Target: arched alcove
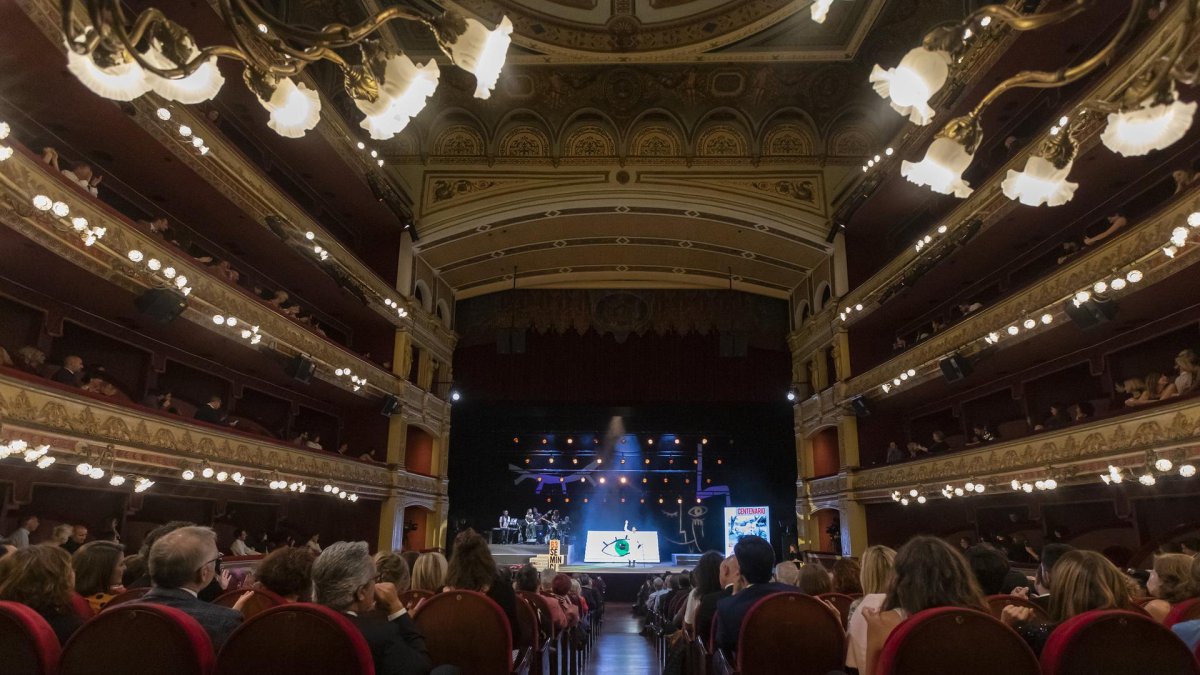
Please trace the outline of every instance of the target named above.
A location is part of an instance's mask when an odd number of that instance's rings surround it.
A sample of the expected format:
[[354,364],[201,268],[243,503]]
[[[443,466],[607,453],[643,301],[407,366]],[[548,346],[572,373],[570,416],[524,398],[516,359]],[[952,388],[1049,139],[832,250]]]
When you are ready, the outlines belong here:
[[406,442],[405,467],[409,472],[427,475],[434,475],[433,466],[434,437],[423,429],[411,425],[407,427]]

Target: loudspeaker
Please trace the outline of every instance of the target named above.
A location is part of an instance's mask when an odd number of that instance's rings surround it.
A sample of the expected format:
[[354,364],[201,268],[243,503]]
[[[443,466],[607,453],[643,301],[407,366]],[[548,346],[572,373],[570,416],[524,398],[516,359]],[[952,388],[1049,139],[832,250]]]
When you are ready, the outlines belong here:
[[393,395],[388,395],[384,397],[381,410],[381,414],[386,417],[389,417],[399,411],[401,407],[401,400],[397,397]]
[[861,396],[851,399],[851,405],[856,417],[866,417],[871,415],[871,411],[867,399]]
[[1113,319],[1117,314],[1118,306],[1115,300],[1094,298],[1076,306],[1074,299],[1069,299],[1063,302],[1063,309],[1077,326],[1083,329],[1089,329]]
[[971,374],[972,368],[970,361],[966,358],[956,353],[948,357],[941,360],[939,364],[942,373],[947,382],[956,382],[961,380]]
[[297,355],[289,360],[285,365],[285,373],[297,381],[305,384],[309,383],[315,370],[315,364],[303,355]]
[[164,324],[171,322],[187,308],[187,302],[186,297],[176,290],[167,288],[154,288],[146,291],[135,299],[134,303],[139,312],[146,315],[157,323]]
[[498,332],[496,346],[498,354],[523,354],[526,350],[526,334],[525,329],[511,328],[509,329],[502,329]]

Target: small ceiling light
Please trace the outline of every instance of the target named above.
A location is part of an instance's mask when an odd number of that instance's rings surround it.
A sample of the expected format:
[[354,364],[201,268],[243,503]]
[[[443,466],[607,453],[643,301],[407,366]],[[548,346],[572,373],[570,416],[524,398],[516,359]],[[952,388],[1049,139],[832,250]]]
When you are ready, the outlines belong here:
[[1126,275],[1126,280],[1130,283],[1136,284],[1140,282],[1143,278],[1143,274],[1140,270],[1134,269],[1129,271]]
[[973,145],[969,148],[960,141],[944,136],[938,136],[931,144],[924,158],[919,162],[902,161],[900,173],[910,182],[920,186],[926,186],[940,194],[952,194],[960,198],[967,198],[973,191],[962,175],[973,159]]
[[1188,478],[1193,477],[1196,473],[1196,467],[1191,464],[1184,464],[1179,467],[1179,473],[1181,477]]
[[215,314],[212,319],[214,324],[219,325],[224,325],[225,317],[219,314]]
[[891,156],[894,154],[894,150],[892,147],[888,147],[885,151],[885,155],[887,156]]
[[182,136],[186,138],[192,135],[192,130],[189,126],[185,125],[180,125],[178,129],[178,133]]
[[102,468],[94,465],[88,473],[88,476],[93,479],[98,480],[104,478],[105,472]]
[[215,477],[217,481],[222,482],[226,481],[230,475],[225,471],[218,471]]
[[908,497],[903,497],[899,500],[901,504],[901,505],[906,506],[910,503]]
[[1031,493],[1035,487],[1028,482],[1021,484],[1021,489],[1026,493]]
[[228,316],[225,321],[225,325],[229,327],[235,327],[238,322],[237,318],[232,316]]
[[194,480],[195,473],[192,469],[188,468],[181,471],[181,478],[186,481]]
[[161,107],[157,109],[156,114],[159,119],[165,121],[169,120],[171,117],[171,112],[165,108]]
[[298,84],[288,77],[277,79],[269,98],[265,100],[260,97],[258,102],[271,114],[267,125],[282,136],[289,138],[300,138],[319,123],[321,106],[320,98],[317,92],[309,88],[303,83]]
[[1156,478],[1150,473],[1145,473],[1138,478],[1139,483],[1146,486],[1152,486],[1156,484]]
[[1116,277],[1110,282],[1110,286],[1113,290],[1118,291],[1122,290],[1126,287],[1127,283],[1124,277]]
[[910,489],[909,494],[912,498],[918,496],[919,492],[918,490],[914,488],[915,489]]
[[163,276],[168,279],[173,279],[178,274],[174,267],[168,266],[162,270]]
[[32,203],[35,208],[41,211],[47,211],[51,209],[54,203],[54,201],[46,195],[38,194],[32,198]]
[[1161,472],[1168,472],[1173,468],[1173,464],[1171,460],[1166,458],[1160,458],[1155,461],[1154,465],[1155,469]]
[[1036,327],[1036,322],[1033,318],[1028,318],[1024,320],[1023,325],[1025,329],[1030,330]]
[[1085,290],[1081,290],[1075,294],[1074,299],[1076,304],[1082,304],[1087,302],[1091,299],[1091,295],[1089,291]]
[[928,101],[944,85],[948,77],[951,58],[948,52],[940,50],[935,51],[919,47],[909,51],[895,68],[885,70],[876,63],[869,77],[876,91],[883,99],[889,99],[892,108],[918,125],[926,125],[931,121],[935,113]]
[[127,255],[130,260],[135,263],[141,262],[144,256],[142,252],[136,249],[134,249],[129,251]]
[[1006,329],[1009,335],[1016,336],[1019,332],[1019,328],[1015,325],[1011,325]]
[[[70,214],[70,207],[65,202],[59,201],[55,201],[51,207],[51,212],[56,216],[62,218]],[[86,227],[87,221],[83,219],[84,227]],[[79,230],[83,228],[75,228]]]
[[1108,291],[1108,287],[1107,283],[1103,280],[1096,282],[1093,286],[1093,291],[1097,294],[1102,294]]
[[158,271],[161,267],[161,262],[155,258],[150,258],[147,262],[147,266],[150,270],[154,271]]
[[86,475],[92,470],[92,466],[86,461],[76,466],[76,471],[81,475]]
[[1053,320],[1053,316],[1049,313],[1044,313],[1040,318],[1041,322],[1046,325],[1051,324]]
[[921,495],[917,497],[917,500],[918,504],[924,504],[928,501],[925,495]]
[[109,484],[114,487],[118,487],[122,485],[126,482],[126,478],[122,475],[118,474],[113,474],[109,480]]
[[1074,150],[1066,134],[1053,134],[1054,137],[1044,142],[1038,152],[1027,159],[1023,171],[1009,170],[1001,186],[1005,196],[1028,206],[1039,206],[1043,204],[1052,207],[1068,203],[1073,197],[1079,184],[1066,180],[1073,166]]
[[1163,247],[1162,252],[1169,258],[1174,258],[1178,252],[1177,246],[1173,245],[1170,245]]
[[1175,246],[1182,247],[1187,243],[1189,232],[1187,228],[1181,226],[1173,229],[1170,240]]

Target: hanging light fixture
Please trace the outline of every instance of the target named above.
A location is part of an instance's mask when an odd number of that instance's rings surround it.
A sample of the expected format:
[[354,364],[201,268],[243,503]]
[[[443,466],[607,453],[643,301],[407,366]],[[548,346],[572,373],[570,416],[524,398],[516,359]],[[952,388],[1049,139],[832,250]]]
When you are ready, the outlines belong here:
[[[131,101],[150,90],[143,68],[133,57],[130,50],[119,46],[111,39],[103,39],[91,27],[83,33],[68,41],[67,68],[80,82],[94,93],[105,98],[120,101]],[[86,45],[92,45],[89,55]]]
[[289,138],[299,138],[316,126],[320,118],[321,102],[317,92],[308,88],[304,83],[296,84],[289,76],[271,82],[267,76],[257,78],[247,75],[246,80],[256,91],[259,102],[269,113],[268,126],[282,136]]
[[[217,65],[216,55],[200,60],[200,52],[194,41],[180,25],[165,20],[155,26],[155,33],[150,39],[148,49],[140,56],[157,70],[145,70],[146,82],[155,93],[164,98],[184,104],[196,104],[212,99],[217,95],[225,81]],[[183,66],[193,63],[191,72],[180,78],[163,77],[160,72]]]
[[833,3],[833,0],[814,0],[810,6],[810,14],[812,21],[819,24],[823,24]]
[[1103,144],[1112,151],[1126,157],[1139,156],[1170,146],[1182,138],[1191,127],[1196,109],[1196,103],[1185,103],[1179,100],[1172,85],[1157,95],[1150,97],[1133,110],[1108,114],[1107,126],[1100,136]]
[[360,125],[373,139],[386,140],[403,130],[411,119],[425,107],[427,98],[436,90],[440,73],[436,62],[432,58],[423,66],[418,66],[405,54],[388,54],[372,45],[364,48],[364,54],[371,52],[372,57],[364,57],[379,83],[378,93],[373,99],[361,98],[354,99],[355,106],[366,116]]
[[920,162],[902,161],[901,175],[914,184],[928,187],[935,192],[942,194],[953,194],[961,199],[969,196],[973,190],[961,176],[971,162],[981,135],[981,131],[977,118],[972,114],[953,119],[937,136]]
[[882,98],[890,100],[891,107],[914,123],[922,126],[930,123],[935,115],[928,102],[944,85],[949,75],[951,54],[943,49],[930,49],[923,46],[910,50],[895,68],[883,69],[878,63],[874,66],[869,79],[875,90]]
[[465,20],[465,29],[449,46],[449,54],[457,66],[473,74],[476,79],[475,98],[488,99],[495,86],[504,63],[507,50],[511,42],[511,35],[514,27],[506,15],[494,30],[490,31],[479,21],[469,18]]
[[1075,156],[1075,146],[1067,130],[1060,128],[1043,141],[1035,154],[1028,158],[1023,171],[1009,170],[1001,186],[1005,196],[1028,206],[1059,206],[1071,200],[1079,184],[1067,181]]

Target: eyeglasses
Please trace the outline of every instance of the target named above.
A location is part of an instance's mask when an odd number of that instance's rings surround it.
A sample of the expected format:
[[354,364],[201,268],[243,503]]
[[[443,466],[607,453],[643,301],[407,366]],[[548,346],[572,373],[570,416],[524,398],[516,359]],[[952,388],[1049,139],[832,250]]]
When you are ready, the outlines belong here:
[[197,569],[197,571],[202,570],[210,564],[214,564],[215,563],[223,558],[224,554],[218,552],[217,556],[214,558],[205,562],[202,566]]

